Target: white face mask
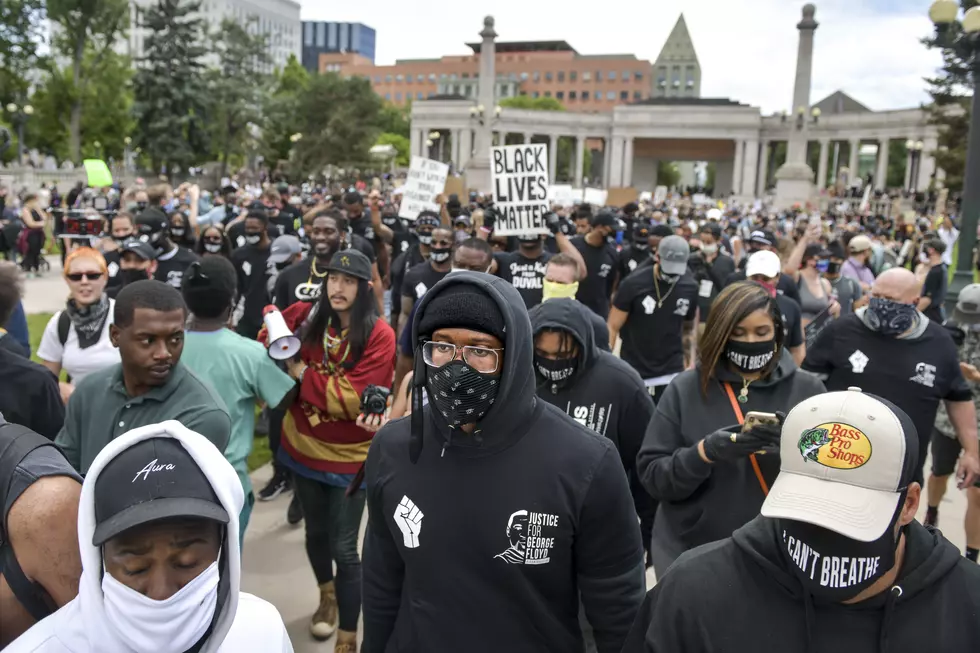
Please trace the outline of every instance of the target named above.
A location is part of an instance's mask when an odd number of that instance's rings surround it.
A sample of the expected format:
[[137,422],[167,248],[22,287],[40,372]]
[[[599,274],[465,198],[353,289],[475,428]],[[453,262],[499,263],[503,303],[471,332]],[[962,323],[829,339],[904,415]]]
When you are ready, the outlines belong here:
[[169,598],[162,601],[153,600],[119,582],[106,571],[103,576],[102,587],[104,598],[104,606],[108,622],[119,638],[136,653],[183,653],[199,641],[211,625],[216,607],[219,576],[217,560],[193,580]]

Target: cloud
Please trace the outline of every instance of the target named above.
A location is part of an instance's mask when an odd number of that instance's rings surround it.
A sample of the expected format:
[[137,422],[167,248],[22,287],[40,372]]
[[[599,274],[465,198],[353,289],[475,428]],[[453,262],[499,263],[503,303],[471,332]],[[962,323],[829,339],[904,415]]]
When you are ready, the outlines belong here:
[[[476,41],[487,9],[493,12],[500,40],[566,40],[582,54],[628,53],[653,62],[682,11],[685,16],[702,68],[702,96],[726,97],[761,108],[766,114],[791,108],[798,41],[797,25],[803,4],[778,0],[662,0],[644,3],[633,0],[604,0],[598,3],[581,0],[499,0],[482,8],[456,1],[434,0],[425,3],[378,0],[370,4],[328,5],[320,0],[303,0],[303,19],[361,22],[377,29],[377,63],[390,64],[397,59],[431,58],[468,52],[465,43]],[[813,103],[839,89],[875,110],[915,107],[927,99],[923,77],[933,74],[941,62],[938,53],[927,51],[918,40],[931,32],[926,3],[918,0],[826,0],[818,3],[811,99]]]

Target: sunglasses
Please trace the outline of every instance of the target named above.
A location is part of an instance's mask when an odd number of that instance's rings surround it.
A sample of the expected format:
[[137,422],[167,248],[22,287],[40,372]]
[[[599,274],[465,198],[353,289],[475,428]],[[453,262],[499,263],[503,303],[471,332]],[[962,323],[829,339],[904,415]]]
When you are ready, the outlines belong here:
[[68,274],[67,277],[70,281],[79,282],[83,280],[83,279],[91,281],[100,280],[103,276],[103,272],[95,272],[89,273],[85,273],[78,273]]

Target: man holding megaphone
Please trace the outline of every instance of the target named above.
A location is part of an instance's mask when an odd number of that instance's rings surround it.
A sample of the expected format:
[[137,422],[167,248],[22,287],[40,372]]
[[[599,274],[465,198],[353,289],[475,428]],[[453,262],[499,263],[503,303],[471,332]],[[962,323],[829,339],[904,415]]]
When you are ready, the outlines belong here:
[[299,382],[299,394],[283,419],[283,438],[276,458],[293,473],[294,489],[306,521],[306,549],[321,592],[320,602],[309,627],[314,638],[325,640],[338,630],[337,651],[356,651],[356,628],[360,611],[360,561],[357,549],[357,537],[365,502],[365,490],[358,474],[367,455],[373,434],[357,424],[363,394],[370,386],[390,387],[394,374],[395,337],[391,327],[379,316],[372,288],[372,267],[370,259],[355,248],[335,252],[326,268],[326,279],[317,303],[297,302],[281,313],[282,325],[275,311],[268,312],[259,340],[270,347],[270,357],[286,356],[299,340],[299,352],[285,362],[290,375]]

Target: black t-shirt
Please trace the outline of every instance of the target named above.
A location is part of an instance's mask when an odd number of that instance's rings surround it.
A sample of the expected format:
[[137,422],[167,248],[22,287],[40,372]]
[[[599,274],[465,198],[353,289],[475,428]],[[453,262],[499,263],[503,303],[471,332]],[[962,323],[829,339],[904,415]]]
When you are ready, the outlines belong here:
[[794,301],[786,296],[777,294],[776,301],[780,309],[783,320],[784,331],[785,335],[785,347],[790,348],[797,347],[803,344],[804,338],[802,327],[802,312],[800,306]]
[[11,350],[0,346],[0,412],[8,422],[24,426],[50,439],[54,440],[63,425],[65,412],[65,407],[60,394],[58,380],[48,369]]
[[604,242],[598,247],[591,246],[585,240],[585,236],[576,236],[570,241],[582,255],[587,269],[587,278],[580,280],[576,299],[588,307],[601,317],[608,318],[610,298],[617,276],[616,268],[618,253],[614,246]]
[[619,252],[617,269],[620,279],[624,279],[641,265],[646,262],[652,260],[649,248],[645,249],[640,249],[632,245],[627,245]]
[[652,267],[644,267],[626,278],[619,286],[614,303],[616,308],[627,313],[628,317],[620,332],[622,340],[621,358],[632,366],[644,380],[684,371],[682,332],[684,322],[694,320],[698,306],[698,287],[691,274],[685,274],[673,285],[659,279],[655,281]]
[[[777,285],[777,292],[790,298],[797,302],[797,305],[801,303],[798,286],[793,278],[781,272]],[[746,281],[744,266],[740,269],[727,277],[725,286],[741,281]]]
[[425,262],[410,268],[403,279],[401,298],[409,298],[413,305],[430,289],[434,286],[448,274],[448,270],[444,272],[435,271],[430,262]]
[[110,297],[114,297],[118,293],[122,286],[122,280],[119,274],[121,267],[121,250],[114,250],[103,254],[107,267],[107,277],[106,292]]
[[410,232],[402,220],[394,216],[388,215],[382,215],[382,223],[391,229],[393,233],[392,246],[392,252],[395,257],[409,250],[412,246],[418,242],[417,236]]
[[499,253],[494,255],[497,265],[497,276],[510,282],[518,291],[528,309],[541,303],[543,294],[543,284],[547,263],[552,255],[548,251],[544,251],[536,258],[532,259],[523,255],[519,250],[515,252]]
[[698,292],[701,321],[706,321],[712,304],[714,300],[727,284],[727,280],[735,271],[735,263],[732,258],[724,254],[719,253],[711,263],[707,262],[702,254],[692,254],[688,266],[698,285]]
[[923,312],[929,319],[940,324],[944,322],[943,304],[946,296],[948,281],[948,270],[946,264],[940,264],[931,268],[926,276],[921,294],[922,297],[928,297],[931,301],[929,307]]
[[922,481],[921,471],[940,401],[971,401],[972,393],[960,370],[957,348],[949,333],[942,326],[930,321],[921,337],[910,339],[885,336],[868,328],[856,313],[834,320],[824,328],[808,351],[802,369],[828,377],[825,384],[828,391],[840,391],[852,386],[860,387],[863,391],[883,397],[903,409],[915,425],[919,440],[919,477],[915,480]]
[[356,234],[352,234],[350,240],[348,247],[358,250],[366,256],[373,265],[377,260],[376,254],[373,244],[366,239]]
[[239,301],[244,303],[239,323],[250,325],[261,325],[263,319],[262,314],[263,309],[269,304],[268,287],[269,266],[268,261],[271,247],[246,246],[232,252],[231,259],[236,271],[238,284]]
[[391,295],[393,307],[400,307],[401,290],[404,278],[409,269],[428,260],[422,254],[417,244],[406,251],[398,255],[394,260],[391,271]]
[[351,232],[368,240],[373,242],[376,236],[373,226],[369,209],[365,207],[361,216],[355,219],[350,219],[349,222]]
[[278,214],[270,218],[269,222],[269,226],[275,228],[275,236],[272,236],[273,239],[281,235],[296,235],[302,223],[302,215],[291,204],[279,209]]
[[157,258],[157,268],[153,279],[167,283],[179,290],[181,286],[183,275],[189,266],[200,259],[195,253],[181,247],[177,247],[174,251],[163,255]]
[[320,292],[320,287],[326,275],[319,277],[312,273],[312,263],[314,259],[312,257],[295,263],[280,271],[275,281],[272,301],[281,311],[289,306],[300,301],[314,302],[318,299]]
[[[233,250],[247,246],[245,239],[245,226],[244,221],[240,221],[227,229],[226,234]],[[273,240],[280,235],[279,227],[270,222],[267,226],[267,233],[270,240]]]

